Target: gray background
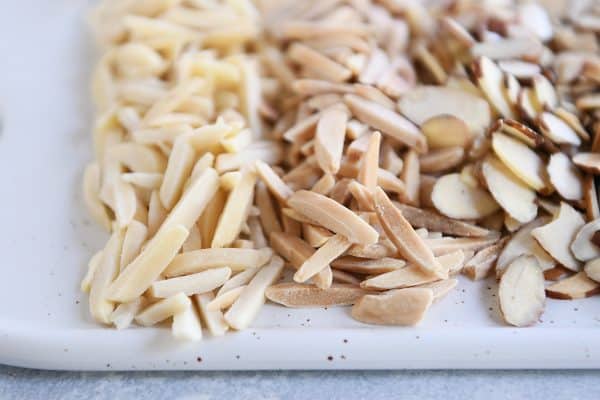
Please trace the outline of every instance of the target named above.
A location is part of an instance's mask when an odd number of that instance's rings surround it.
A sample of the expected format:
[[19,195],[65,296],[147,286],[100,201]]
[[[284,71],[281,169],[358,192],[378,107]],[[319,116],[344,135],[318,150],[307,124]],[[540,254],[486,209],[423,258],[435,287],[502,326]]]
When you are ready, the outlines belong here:
[[0,399],[65,399],[188,399],[192,400],[271,399],[325,399],[329,400],[342,399],[427,399],[460,400],[483,399],[487,400],[538,399],[545,400],[562,399],[575,400],[600,399],[600,371],[328,371],[218,372],[133,372],[115,373],[39,371],[0,366]]

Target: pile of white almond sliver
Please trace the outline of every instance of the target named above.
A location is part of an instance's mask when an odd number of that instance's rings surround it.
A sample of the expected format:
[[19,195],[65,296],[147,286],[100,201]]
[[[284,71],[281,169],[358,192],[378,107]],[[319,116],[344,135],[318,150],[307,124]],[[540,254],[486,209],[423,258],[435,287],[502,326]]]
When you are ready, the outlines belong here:
[[[92,257],[80,288],[89,294],[89,309],[95,321],[122,329],[133,323],[147,327],[169,319],[176,339],[200,340],[203,326],[214,336],[249,327],[267,299],[288,307],[352,306],[352,318],[370,324],[415,325],[431,306],[457,285],[457,273],[478,281],[492,275],[500,280],[498,299],[505,322],[517,326],[533,325],[544,311],[546,296],[568,300],[600,293],[600,215],[595,177],[600,171],[600,4],[594,1],[418,0],[254,0],[104,0],[94,11],[91,19],[102,54],[93,75],[93,95],[98,115],[93,131],[95,159],[84,172],[84,196],[91,216],[111,234],[105,246]],[[285,268],[294,271],[284,282],[279,282]]]

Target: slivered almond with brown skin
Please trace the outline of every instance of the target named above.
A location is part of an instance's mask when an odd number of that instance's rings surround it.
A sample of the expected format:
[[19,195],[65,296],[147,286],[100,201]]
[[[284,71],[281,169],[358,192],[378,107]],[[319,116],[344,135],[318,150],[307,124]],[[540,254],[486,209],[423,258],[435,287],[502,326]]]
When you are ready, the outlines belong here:
[[334,235],[328,230],[322,227],[307,223],[302,224],[302,231],[304,239],[313,247],[320,247],[329,239]]
[[363,323],[383,325],[394,325],[409,326],[418,324],[423,318],[433,300],[433,290],[424,288],[408,288],[391,291],[380,295],[366,295],[359,299],[353,307],[351,312],[353,318]]
[[546,290],[548,297],[567,300],[585,298],[600,293],[600,283],[597,282],[589,278],[586,272],[582,271],[572,276],[557,282],[547,287]]
[[288,200],[289,206],[318,224],[336,233],[343,235],[352,243],[357,243],[368,245],[377,242],[379,234],[375,230],[359,217],[351,211],[333,200],[322,195],[308,191],[302,190],[293,194]]
[[584,267],[584,271],[589,278],[596,282],[600,282],[600,257],[595,259],[587,262]]
[[336,174],[339,169],[343,150],[348,115],[343,108],[333,106],[324,110],[317,124],[315,139],[315,152],[318,164],[325,173]]
[[382,243],[375,243],[370,245],[366,245],[355,244],[348,250],[347,255],[361,258],[372,259],[378,259],[386,257],[397,257],[397,250],[386,245]]
[[431,251],[416,233],[408,221],[404,218],[402,214],[393,204],[381,188],[376,188],[374,195],[375,210],[380,223],[389,238],[403,257],[423,270],[441,278],[445,277],[442,267],[436,259]]
[[295,283],[280,283],[267,288],[265,295],[269,300],[282,305],[293,308],[320,307],[345,306],[354,304],[358,299],[369,292],[354,285],[335,283],[330,287],[326,289],[321,289],[312,285]]
[[[420,268],[414,265],[408,265],[406,267],[370,278],[361,282],[361,288],[383,290],[389,289],[410,287],[440,280],[439,276],[424,271]],[[436,260],[441,266],[440,270],[444,276],[442,279],[447,279],[450,269],[456,269],[457,265],[463,265],[464,257],[463,251],[459,250],[436,258]]]
[[343,66],[332,60],[320,53],[298,42],[294,42],[288,50],[288,54],[291,60],[292,60],[315,73],[321,78],[332,82],[336,82],[340,83],[345,81],[352,76],[352,72]]
[[459,173],[451,173],[443,176],[436,181],[431,196],[432,201],[438,211],[443,214],[451,218],[464,219],[477,219],[485,217],[492,214],[498,210],[499,206],[493,198],[484,189],[477,187],[472,187],[464,183]]
[[300,283],[306,281],[329,265],[334,260],[345,252],[352,244],[343,236],[338,234],[328,239],[327,242],[314,253],[306,260],[304,262],[296,272],[293,277],[295,281]]
[[366,151],[363,155],[357,177],[358,182],[365,186],[369,192],[373,192],[377,185],[379,164],[379,156],[381,140],[381,134],[377,131],[370,135]]
[[402,202],[412,205],[417,206],[419,205],[420,195],[419,187],[420,183],[420,163],[418,155],[414,150],[409,150],[405,155],[403,159],[403,168],[400,176],[405,185],[405,189],[399,196]]
[[574,256],[579,260],[585,262],[600,257],[600,247],[593,243],[592,239],[596,232],[600,231],[600,219],[596,219],[586,224],[578,231],[571,244],[570,249]]
[[267,186],[273,195],[281,202],[285,203],[288,197],[292,195],[292,190],[281,179],[273,170],[269,165],[260,160],[255,163],[257,173],[263,181]]
[[254,201],[260,212],[259,216],[261,223],[266,235],[269,235],[273,232],[281,232],[282,230],[281,224],[277,215],[272,199],[266,186],[263,182],[258,182],[256,186],[256,192]]
[[417,286],[414,288],[424,288],[432,290],[433,294],[433,302],[437,301],[444,297],[458,285],[458,280],[454,278],[449,278],[451,279],[446,279]]
[[600,153],[590,153],[582,152],[574,155],[572,160],[574,164],[586,171],[595,175],[600,175]]
[[[400,194],[405,192],[406,187],[403,181],[390,172],[384,169],[379,168],[377,172],[377,184],[385,190],[396,193]],[[342,162],[341,167],[337,175],[351,178],[355,178],[358,174],[359,170],[358,165],[346,162]]]
[[491,236],[493,237],[470,238],[458,238],[448,237],[429,239],[425,239],[424,242],[436,257],[450,253],[459,250],[467,251],[470,250],[476,251],[492,244],[498,241],[498,236]]
[[287,217],[292,219],[295,221],[307,224],[312,224],[313,222],[312,220],[306,217],[293,209],[285,207],[281,209],[282,218],[283,217]]
[[355,181],[352,181],[348,187],[358,205],[359,210],[368,211],[373,211],[372,197],[371,193],[366,187]]
[[346,84],[331,82],[325,80],[305,79],[297,79],[292,84],[292,89],[298,94],[306,96],[312,96],[320,94],[337,93],[343,94],[344,93],[354,93],[354,88],[351,84]]
[[499,297],[501,311],[506,322],[512,325],[520,327],[527,326],[535,324],[542,313],[545,306],[544,277],[541,269],[534,256],[521,256],[511,262],[500,281],[498,298]]
[[325,173],[314,186],[310,189],[318,194],[328,195],[334,187],[336,183],[335,177],[331,174]]
[[553,221],[545,225],[532,230],[531,234],[544,249],[556,260],[565,267],[576,272],[581,269],[581,265],[579,261],[575,259],[569,247],[574,238],[579,230],[585,223],[580,213],[568,204],[562,201],[559,213],[554,217]]
[[331,265],[335,269],[361,274],[371,275],[384,273],[400,269],[406,267],[406,262],[403,260],[395,258],[386,257],[378,259],[367,259],[350,256],[343,256],[335,260]]
[[489,234],[490,231],[479,226],[458,220],[449,218],[428,210],[414,207],[404,204],[398,203],[394,203],[413,227],[421,228],[425,228],[432,231],[438,231],[450,235],[470,237],[483,237]]
[[445,171],[455,167],[461,163],[465,154],[464,147],[454,146],[428,152],[428,153],[419,157],[420,171],[424,173],[433,173]]
[[411,147],[414,147],[418,152],[422,153],[427,150],[427,146],[425,138],[417,126],[399,114],[377,103],[367,100],[355,95],[345,95],[344,101],[358,119],[387,135]]
[[501,240],[500,242],[479,250],[465,265],[462,270],[462,273],[467,276],[472,280],[478,280],[487,278],[494,267],[497,259],[507,240]]

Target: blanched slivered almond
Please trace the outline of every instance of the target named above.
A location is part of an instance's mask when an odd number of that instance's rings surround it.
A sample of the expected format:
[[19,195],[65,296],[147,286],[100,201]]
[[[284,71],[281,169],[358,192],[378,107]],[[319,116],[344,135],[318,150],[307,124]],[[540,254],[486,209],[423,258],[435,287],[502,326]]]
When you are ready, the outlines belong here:
[[288,200],[288,205],[300,213],[312,220],[317,224],[342,235],[348,238],[351,243],[359,243],[368,245],[376,242],[379,235],[373,228],[351,211],[334,201],[322,195],[312,192],[302,190],[293,194]]
[[214,311],[226,309],[230,307],[239,297],[241,293],[248,285],[242,285],[226,291],[218,295],[206,305],[208,311]]
[[470,250],[475,251],[490,245],[498,241],[498,235],[478,238],[459,238],[447,237],[428,239],[423,240],[427,246],[433,253],[436,257],[457,251],[458,250],[468,251]]
[[153,304],[145,309],[135,317],[135,321],[142,326],[151,326],[180,312],[182,312],[192,305],[188,297],[184,293],[179,293]]
[[195,151],[189,143],[189,136],[184,134],[177,138],[173,146],[164,175],[159,194],[164,207],[169,210],[173,207],[180,196],[186,179],[189,175],[194,165],[195,157]]
[[208,269],[223,267],[230,267],[232,271],[240,271],[251,268],[256,268],[261,266],[268,262],[274,252],[269,248],[265,248],[257,250],[253,249],[223,248],[213,248],[211,249],[201,249],[177,255],[172,261],[164,272],[165,275],[170,277],[199,272]]
[[313,247],[320,247],[334,235],[330,231],[322,227],[318,226],[308,223],[302,223],[302,231],[304,239]]
[[336,283],[329,288],[325,289],[321,289],[311,285],[294,283],[280,283],[267,288],[265,295],[269,300],[287,307],[324,307],[352,305],[361,297],[369,292],[353,285]]
[[117,306],[110,316],[110,320],[117,330],[127,329],[133,321],[135,317],[141,310],[145,306],[145,302],[144,297],[140,297],[128,303],[122,303]]
[[493,156],[488,156],[484,161],[482,165],[482,174],[486,182],[487,187],[494,198],[503,209],[512,217],[521,223],[525,223],[529,222],[535,218],[537,214],[536,193],[513,174],[503,163]]
[[530,186],[537,191],[543,190],[547,187],[544,167],[543,162],[539,156],[522,142],[500,133],[493,133],[492,146],[497,156],[514,174]]
[[543,135],[549,138],[553,142],[557,144],[568,144],[577,146],[581,145],[581,139],[573,129],[564,121],[553,114],[547,112],[543,112],[536,121]]
[[546,290],[548,297],[559,299],[578,299],[588,297],[598,293],[600,293],[600,283],[590,279],[584,271],[582,271],[572,276],[557,282],[547,287]]
[[575,166],[568,157],[563,153],[559,152],[552,155],[549,160],[547,169],[550,181],[560,195],[567,200],[581,200],[583,197],[583,178]]
[[600,247],[596,246],[592,241],[593,235],[600,230],[600,219],[596,219],[584,225],[576,234],[570,247],[573,254],[577,259],[584,262],[600,257]]
[[361,288],[370,289],[382,290],[415,286],[443,279],[447,279],[448,275],[450,269],[455,269],[457,265],[463,265],[464,257],[463,251],[459,250],[436,258],[436,260],[441,266],[440,271],[442,276],[434,275],[424,271],[420,268],[414,265],[409,265],[403,268],[393,271],[381,274],[361,282]]
[[[95,263],[90,262],[90,269],[93,269],[93,276],[91,277],[89,293],[89,307],[90,313],[96,321],[106,324],[110,324],[110,316],[114,309],[114,305],[110,298],[110,286],[113,281],[119,272],[119,260],[123,241],[124,231],[117,229],[112,234],[106,245],[102,251],[99,259]],[[95,268],[93,264],[96,264]]]
[[582,152],[573,156],[572,160],[574,164],[586,171],[591,173],[595,175],[600,175],[600,154],[596,153],[590,153]]
[[419,206],[420,194],[419,188],[420,182],[420,162],[418,154],[413,150],[409,150],[405,155],[403,159],[403,168],[400,176],[405,186],[405,190],[399,194],[400,199],[405,203],[416,206]]
[[473,73],[480,89],[482,90],[491,104],[502,117],[514,119],[515,115],[511,106],[505,97],[503,91],[503,73],[497,65],[487,57],[479,57],[473,64]]
[[325,79],[331,82],[344,82],[352,75],[351,71],[341,65],[309,47],[295,41],[288,50],[288,55],[292,60],[315,73],[321,78]]
[[379,295],[365,295],[356,302],[352,309],[352,317],[360,322],[372,324],[395,325],[416,325],[422,320],[433,300],[433,290],[424,288],[408,288],[395,290]]
[[178,340],[189,341],[200,341],[202,338],[202,328],[199,317],[193,304],[190,301],[188,307],[183,311],[174,314],[171,329],[174,338]]
[[216,228],[211,245],[212,248],[226,247],[232,243],[240,233],[242,225],[247,218],[249,208],[253,200],[254,188],[257,176],[253,171],[247,169],[242,172],[242,176],[239,183],[230,193]]
[[303,263],[294,275],[294,281],[301,283],[304,282],[325,268],[334,260],[345,252],[349,248],[351,244],[344,236],[338,234],[333,236],[321,247],[307,259]]
[[141,188],[154,190],[160,188],[163,178],[163,173],[135,172],[122,174],[121,179],[126,182],[134,185]]
[[531,325],[536,322],[543,311],[545,304],[544,279],[542,271],[538,264],[534,256],[521,256],[510,263],[500,281],[498,298],[499,297],[501,311],[506,322],[512,325],[520,327]]
[[433,303],[439,300],[445,296],[457,286],[458,280],[454,278],[447,279],[438,281],[424,284],[416,286],[416,288],[424,288],[432,290],[433,294]]
[[315,139],[315,153],[320,167],[325,173],[334,174],[339,170],[344,144],[348,114],[344,109],[338,106],[332,106],[322,112],[317,125]]
[[[437,150],[431,151],[428,153],[419,157],[420,172],[429,173],[441,172],[455,167],[461,163],[465,154],[463,147],[457,146],[452,147],[448,147]],[[406,179],[403,180],[407,183]]]
[[239,330],[246,328],[250,325],[257,315],[265,301],[265,290],[274,283],[282,272],[284,265],[283,261],[279,256],[274,256],[270,263],[261,268],[231,307],[224,316],[227,323],[233,328]]
[[431,251],[416,233],[410,224],[403,216],[401,212],[393,204],[381,188],[377,188],[374,194],[374,198],[375,210],[380,223],[389,238],[403,257],[424,271],[443,278],[445,274],[440,264],[434,257]]
[[270,190],[273,195],[281,202],[285,202],[289,196],[291,196],[293,192],[281,179],[273,170],[271,167],[262,161],[257,161],[255,164],[257,171],[261,178]]
[[377,131],[370,135],[367,148],[362,158],[357,178],[358,182],[365,186],[369,192],[373,192],[377,185],[379,164],[379,156],[381,140],[381,134]]
[[470,237],[483,237],[489,234],[490,231],[481,227],[458,220],[449,218],[431,211],[414,207],[399,203],[393,203],[399,208],[403,215],[410,223],[414,227],[437,231],[450,235]]
[[447,216],[452,218],[463,219],[477,219],[485,217],[493,213],[499,209],[499,205],[496,202],[487,192],[480,188],[474,188],[465,184],[458,173],[453,173],[440,177],[435,184],[431,196],[432,201],[438,211]]
[[501,240],[500,242],[479,250],[471,259],[466,262],[461,272],[473,280],[478,280],[487,278],[494,267],[497,259],[503,248],[507,240]]
[[385,134],[411,147],[413,147],[419,152],[425,152],[427,146],[425,138],[418,128],[414,124],[397,113],[384,107],[377,103],[363,99],[355,95],[346,95],[343,99],[358,119],[366,123]]
[[584,271],[585,273],[588,277],[596,282],[600,282],[600,257],[595,259],[587,262],[584,267]]
[[210,291],[220,286],[228,280],[231,275],[231,269],[227,267],[208,269],[208,270],[184,276],[163,280],[159,280],[153,283],[151,287],[151,294],[155,297],[165,298],[181,292],[189,296]]
[[140,253],[142,246],[147,237],[147,229],[145,225],[135,220],[128,225],[123,241],[122,250],[120,256],[120,272]]
[[337,259],[330,265],[337,269],[356,273],[370,275],[379,274],[403,268],[406,266],[406,261],[399,259],[386,257],[379,259],[367,259],[350,256],[344,256]]
[[559,213],[550,223],[532,230],[531,234],[546,251],[556,260],[565,267],[573,271],[579,271],[581,267],[580,262],[574,258],[569,246],[579,230],[585,223],[580,213],[566,203],[562,202]]

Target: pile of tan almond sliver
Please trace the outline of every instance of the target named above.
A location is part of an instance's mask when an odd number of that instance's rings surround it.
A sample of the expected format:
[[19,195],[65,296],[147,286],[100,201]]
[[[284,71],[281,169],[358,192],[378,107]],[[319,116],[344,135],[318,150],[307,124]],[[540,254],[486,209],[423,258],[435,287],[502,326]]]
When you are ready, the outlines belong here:
[[548,298],[573,299],[600,293],[600,214],[595,176],[600,174],[600,4],[594,1],[418,0],[256,0],[104,0],[90,16],[102,54],[93,75],[92,89],[98,115],[93,130],[95,159],[84,172],[84,196],[91,216],[111,234],[105,246],[92,257],[80,288],[89,294],[89,311],[96,321],[122,329],[134,323],[147,327],[168,320],[177,339],[199,340],[205,327],[213,336],[250,326],[266,300],[288,307],[352,306],[352,317],[366,324],[413,325],[422,320],[431,305],[455,288],[460,273],[472,279],[499,278],[499,304],[506,322],[519,327],[536,323]]

